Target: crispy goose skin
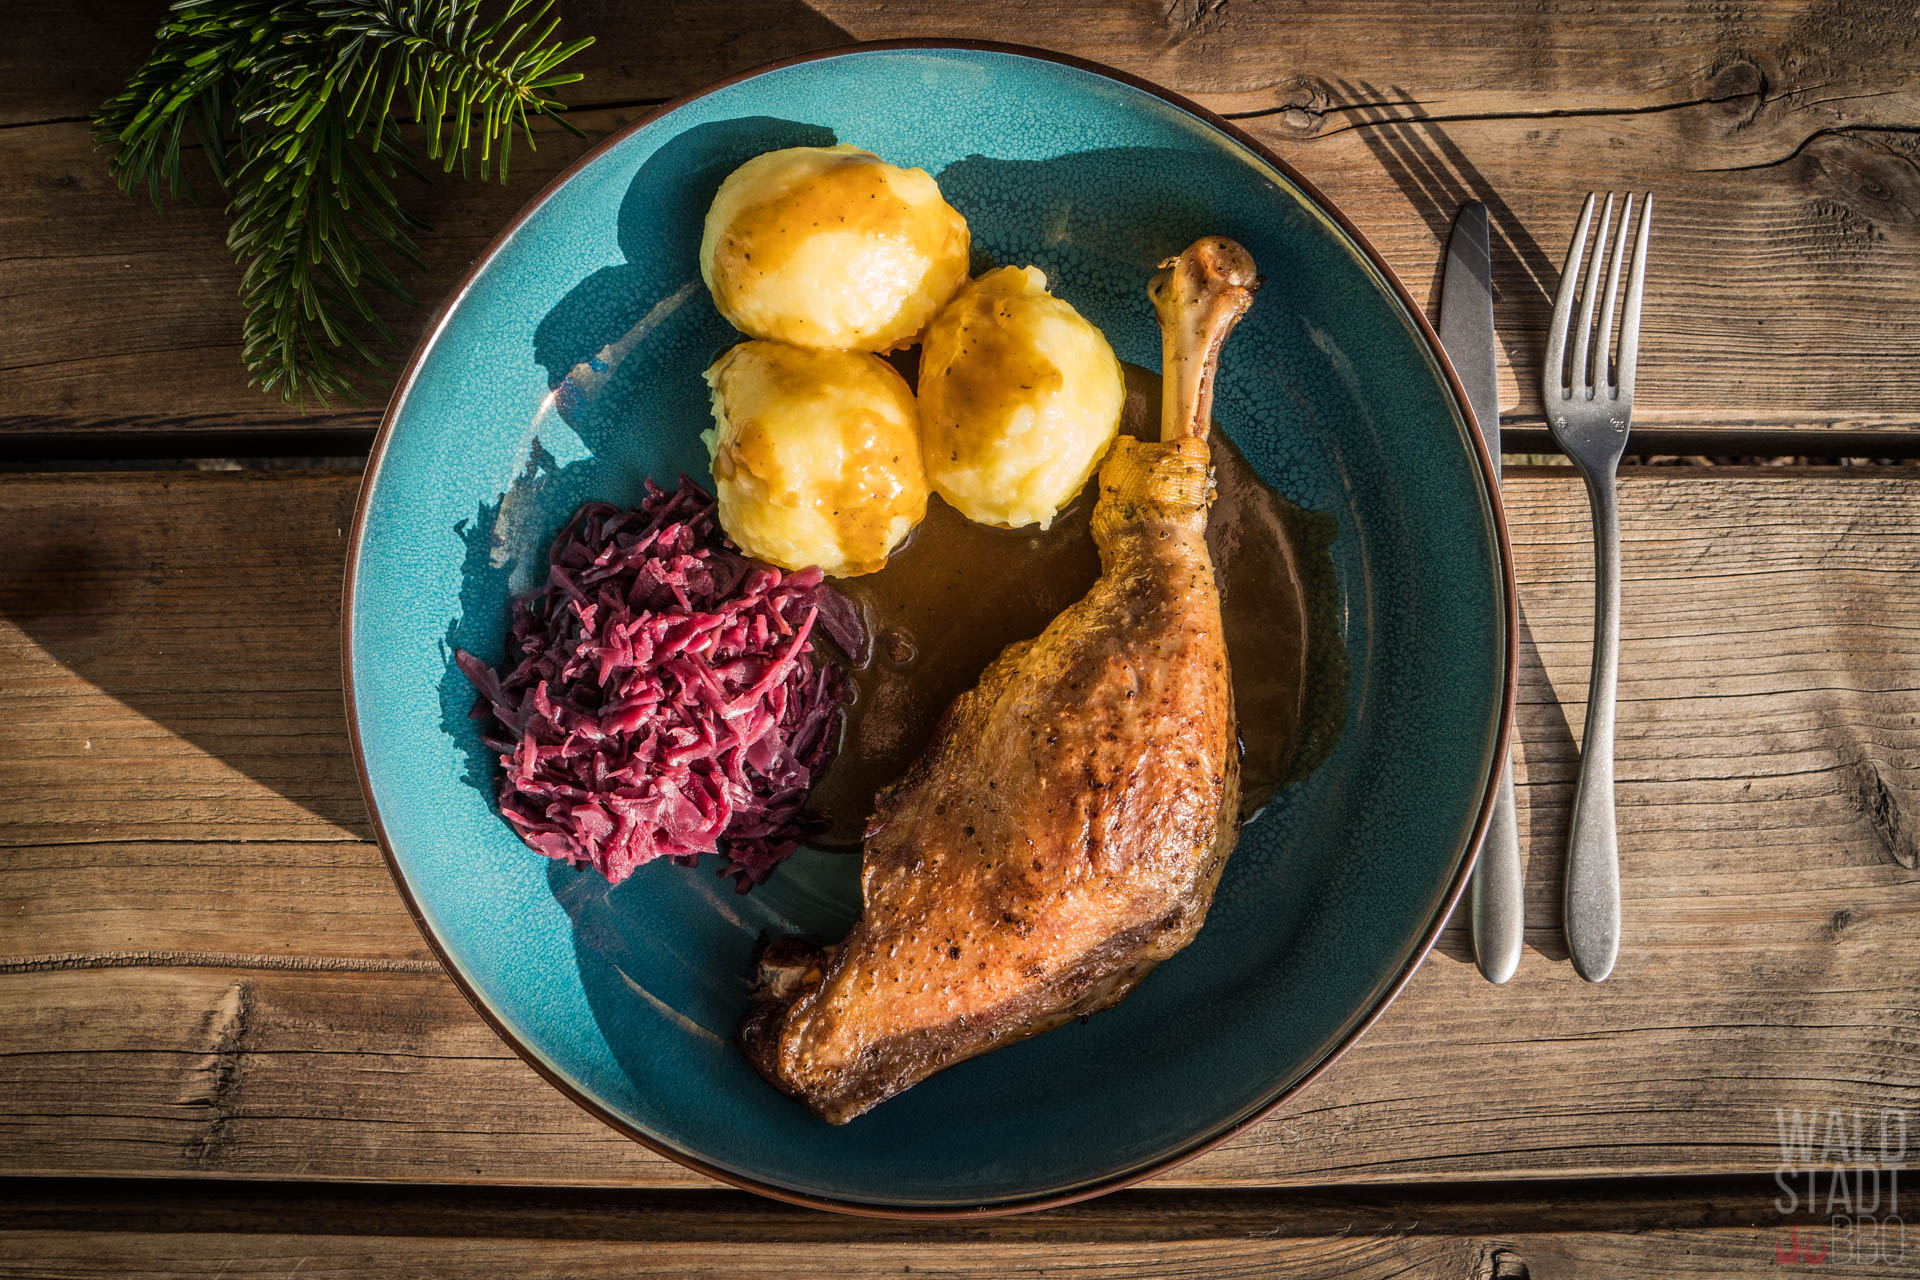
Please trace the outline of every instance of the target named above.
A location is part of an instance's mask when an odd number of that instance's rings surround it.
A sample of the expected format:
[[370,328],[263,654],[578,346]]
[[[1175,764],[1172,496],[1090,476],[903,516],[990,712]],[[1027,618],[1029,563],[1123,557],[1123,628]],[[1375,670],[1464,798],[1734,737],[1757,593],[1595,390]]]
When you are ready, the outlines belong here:
[[1216,581],[1204,536],[1209,485],[1207,434],[1217,353],[1256,285],[1252,260],[1237,243],[1212,237],[1198,242],[1156,274],[1150,288],[1164,333],[1164,398],[1161,442],[1119,438],[1102,467],[1093,527],[1104,573],[1086,597],[1059,615],[1038,638],[1010,646],[946,713],[924,755],[880,797],[865,837],[862,918],[837,947],[778,940],[761,955],[760,1002],[741,1033],[744,1051],[768,1079],[833,1123],[843,1123],[943,1068],[1117,1003],[1158,963],[1187,946],[1202,924],[1235,835],[1239,777],[1235,723]]

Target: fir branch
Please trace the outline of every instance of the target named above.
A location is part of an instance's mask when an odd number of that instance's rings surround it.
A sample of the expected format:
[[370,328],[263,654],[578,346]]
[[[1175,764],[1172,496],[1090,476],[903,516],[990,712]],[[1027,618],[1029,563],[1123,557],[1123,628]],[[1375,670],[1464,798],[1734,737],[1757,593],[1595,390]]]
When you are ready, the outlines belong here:
[[403,208],[392,184],[402,171],[418,176],[400,125],[403,110],[443,170],[506,180],[515,132],[534,146],[533,117],[550,117],[577,135],[551,91],[581,78],[558,68],[592,41],[556,42],[551,0],[508,0],[491,21],[481,22],[483,0],[177,0],[148,60],[95,117],[95,140],[113,148],[110,171],[129,194],[144,186],[157,206],[163,196],[196,198],[183,156],[196,146],[204,154],[232,218],[228,243],[242,269],[243,351],[252,382],[291,401],[352,396],[354,376],[384,366],[378,351],[393,340],[371,297],[376,291],[412,304],[395,264],[420,265],[414,234],[421,226]]

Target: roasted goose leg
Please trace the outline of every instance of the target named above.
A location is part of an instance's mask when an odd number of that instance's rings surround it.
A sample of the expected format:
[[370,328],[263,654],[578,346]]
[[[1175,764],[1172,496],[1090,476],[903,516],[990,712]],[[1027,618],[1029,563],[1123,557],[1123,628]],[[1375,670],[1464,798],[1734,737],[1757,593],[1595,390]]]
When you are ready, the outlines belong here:
[[1239,244],[1216,238],[1201,240],[1155,275],[1150,288],[1163,331],[1164,397],[1161,442],[1119,438],[1101,469],[1093,529],[1104,571],[1096,585],[1033,640],[1010,646],[945,714],[922,758],[880,796],[864,842],[863,917],[837,947],[778,940],[762,952],[759,1003],[741,1033],[744,1051],[767,1078],[833,1123],[843,1123],[943,1068],[1112,1005],[1197,934],[1236,836],[1239,773],[1233,705],[1215,576],[1205,539],[1212,377],[1222,341],[1252,300],[1254,264]]

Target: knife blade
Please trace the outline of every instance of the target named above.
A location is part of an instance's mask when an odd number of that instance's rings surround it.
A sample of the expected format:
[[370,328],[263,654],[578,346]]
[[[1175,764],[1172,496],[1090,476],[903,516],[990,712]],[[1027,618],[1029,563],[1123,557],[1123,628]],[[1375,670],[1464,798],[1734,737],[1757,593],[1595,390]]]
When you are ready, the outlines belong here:
[[[1457,216],[1449,241],[1442,283],[1439,335],[1460,380],[1492,463],[1495,484],[1500,478],[1500,441],[1489,222],[1485,205],[1476,201],[1465,204]],[[1511,763],[1504,755],[1496,764],[1498,776],[1493,810],[1471,881],[1471,925],[1477,965],[1489,982],[1506,983],[1517,969],[1523,943],[1523,889]]]

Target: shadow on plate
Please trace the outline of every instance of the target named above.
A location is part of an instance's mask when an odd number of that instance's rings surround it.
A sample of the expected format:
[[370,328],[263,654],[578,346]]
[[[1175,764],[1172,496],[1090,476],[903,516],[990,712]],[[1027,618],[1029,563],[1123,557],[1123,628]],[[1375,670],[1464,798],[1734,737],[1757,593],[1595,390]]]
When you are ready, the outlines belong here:
[[737,164],[772,146],[827,145],[835,140],[827,129],[765,117],[752,117],[704,125],[672,139],[642,165],[619,206],[616,239],[626,261],[599,269],[573,288],[537,325],[534,337],[535,360],[547,370],[549,390],[524,432],[522,471],[507,491],[455,527],[464,550],[460,610],[443,637],[446,663],[440,686],[442,728],[461,745],[466,783],[493,795],[495,762],[468,724],[475,691],[451,660],[454,649],[466,649],[493,663],[503,656],[508,600],[539,585],[551,538],[581,501],[600,499],[633,506],[650,471],[638,456],[646,426],[669,439],[670,463],[651,474],[665,485],[683,471],[706,483],[706,458],[698,434],[708,423],[708,392],[700,375],[714,355],[738,336],[713,310],[701,282],[697,258],[705,204],[694,207],[681,192],[714,189]]
[[[547,371],[550,391],[526,429],[520,474],[508,489],[455,528],[464,549],[459,613],[443,636],[446,664],[439,688],[442,727],[461,748],[464,782],[492,798],[498,762],[480,742],[470,717],[476,694],[451,659],[460,647],[497,662],[503,654],[509,600],[541,583],[551,537],[583,500],[637,503],[647,477],[666,484],[682,471],[708,484],[700,432],[708,423],[708,392],[700,373],[717,353],[740,338],[714,311],[699,276],[697,256],[705,205],[683,200],[687,190],[711,191],[737,165],[767,148],[834,143],[826,128],[756,116],[702,126],[672,140],[640,167],[620,205],[616,237],[625,261],[593,272],[565,296],[535,329],[535,358]],[[746,1003],[752,949],[762,932],[842,933],[852,923],[858,859],[803,850],[784,866],[776,882],[744,897],[717,876],[712,858],[696,870],[661,864],[643,868],[626,887],[609,886],[598,874],[553,861],[546,870],[549,889],[570,918],[580,975],[596,1019],[622,1067],[638,1079],[648,1075],[649,1037],[638,1033],[636,1019],[658,1015],[701,1044],[727,1049]]]

